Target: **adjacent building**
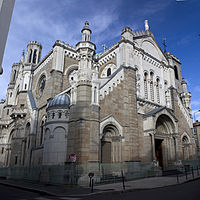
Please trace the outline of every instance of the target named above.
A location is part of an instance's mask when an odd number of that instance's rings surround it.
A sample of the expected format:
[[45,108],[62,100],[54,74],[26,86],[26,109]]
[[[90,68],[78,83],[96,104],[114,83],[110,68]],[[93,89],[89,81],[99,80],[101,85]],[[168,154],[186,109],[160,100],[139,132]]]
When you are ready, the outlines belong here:
[[5,47],[8,33],[11,19],[12,14],[14,6],[15,0],[0,0],[0,36],[1,34],[0,41],[0,74],[4,73],[3,72],[2,63],[4,52]]

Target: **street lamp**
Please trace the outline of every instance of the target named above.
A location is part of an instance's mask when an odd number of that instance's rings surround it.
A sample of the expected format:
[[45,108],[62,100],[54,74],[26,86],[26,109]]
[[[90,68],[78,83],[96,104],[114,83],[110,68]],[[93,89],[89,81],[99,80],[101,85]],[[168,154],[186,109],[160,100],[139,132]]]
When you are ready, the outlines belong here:
[[200,112],[200,110],[198,110],[193,113],[194,115],[194,122],[196,122],[195,113],[196,113]]

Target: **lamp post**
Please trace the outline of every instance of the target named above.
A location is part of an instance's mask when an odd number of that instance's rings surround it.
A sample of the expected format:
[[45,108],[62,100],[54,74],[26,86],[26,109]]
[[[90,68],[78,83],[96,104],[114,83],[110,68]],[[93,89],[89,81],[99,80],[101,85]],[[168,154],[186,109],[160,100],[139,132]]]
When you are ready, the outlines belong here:
[[200,110],[198,110],[193,113],[194,115],[194,121],[193,130],[196,135],[197,144],[196,142],[197,146],[197,152],[199,156],[199,150],[200,152],[199,145],[200,147],[199,142],[199,137],[196,126],[196,119],[195,114],[199,112],[200,112]]
[[199,112],[200,112],[200,110],[198,110],[193,113],[194,115],[194,122],[196,122],[195,114]]

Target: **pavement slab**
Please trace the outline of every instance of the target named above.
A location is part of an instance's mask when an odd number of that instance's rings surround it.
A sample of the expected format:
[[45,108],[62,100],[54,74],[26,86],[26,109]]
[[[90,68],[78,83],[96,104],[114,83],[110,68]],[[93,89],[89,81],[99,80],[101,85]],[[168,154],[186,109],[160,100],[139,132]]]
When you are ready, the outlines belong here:
[[[39,183],[35,183],[27,181],[19,180],[14,180],[0,179],[0,184],[17,188],[38,193],[42,195],[55,196],[60,198],[58,199],[75,199],[73,200],[80,199],[80,197],[83,197],[88,196],[96,194],[109,193],[120,192],[124,192],[124,190],[122,182],[98,185],[94,185],[94,189],[93,193],[91,193],[91,189],[88,187],[75,187],[64,185],[47,185]],[[138,190],[151,189],[156,188],[165,187],[173,185],[180,184],[200,178],[196,173],[194,177],[190,174],[186,180],[186,177],[182,175],[177,178],[177,176],[171,176],[153,177],[127,181],[125,183],[125,191]],[[43,199],[37,199],[40,200],[45,200]],[[41,198],[43,197],[39,197],[37,198]]]

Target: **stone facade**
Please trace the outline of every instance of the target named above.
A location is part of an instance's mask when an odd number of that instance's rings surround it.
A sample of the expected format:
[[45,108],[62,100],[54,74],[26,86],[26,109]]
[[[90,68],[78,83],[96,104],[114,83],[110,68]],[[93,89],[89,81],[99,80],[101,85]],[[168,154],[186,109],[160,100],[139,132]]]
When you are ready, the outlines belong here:
[[[187,89],[187,85],[182,77],[180,60],[169,52],[163,53],[149,28],[147,21],[145,21],[145,31],[134,32],[127,26],[122,31],[121,40],[105,51],[96,55],[96,46],[91,41],[91,31],[87,21],[82,30],[82,41],[78,42],[75,48],[57,40],[51,50],[41,61],[40,58],[42,47],[39,42],[28,42],[26,56],[22,55],[20,62],[13,64],[11,78],[7,91],[6,100],[2,100],[0,106],[0,143],[1,147],[0,166],[29,166],[64,165],[71,162],[69,155],[76,154],[76,165],[84,165],[97,171],[99,163],[123,163],[127,162],[156,163],[164,169],[174,165],[180,160],[196,158],[196,150],[195,141],[192,130],[192,119],[190,101],[191,96]],[[63,98],[70,98],[69,105],[61,104]],[[50,107],[51,103],[56,102],[55,107]],[[83,172],[87,175],[87,170]]]

